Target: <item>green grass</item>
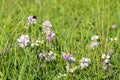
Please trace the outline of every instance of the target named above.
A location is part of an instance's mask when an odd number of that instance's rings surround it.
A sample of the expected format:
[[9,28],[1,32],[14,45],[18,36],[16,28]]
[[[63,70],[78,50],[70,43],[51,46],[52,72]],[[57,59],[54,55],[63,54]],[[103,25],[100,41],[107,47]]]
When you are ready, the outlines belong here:
[[[66,76],[61,78],[60,80],[120,80],[120,45],[119,47],[120,41],[119,39],[120,35],[120,1],[118,0],[1,0],[0,5],[0,80],[59,80],[57,77],[59,73],[62,73],[68,75]],[[49,43],[48,42],[44,40],[46,44],[40,45],[39,46],[39,47],[32,48],[29,46],[23,49],[18,46],[17,41],[20,35],[24,34],[28,34],[33,42],[36,38],[37,40],[38,35],[41,35],[40,39],[44,39],[41,30],[42,24],[45,20],[49,20],[51,21],[53,26],[52,29],[55,33],[55,37],[53,41]],[[73,66],[79,66],[80,60],[83,57],[87,57],[91,59],[90,65],[85,69],[78,68],[74,73],[67,72],[65,68],[66,64],[65,60],[61,57],[61,52],[65,52],[70,53],[76,58],[76,62],[71,64]],[[110,49],[114,49],[114,53],[111,56],[111,64],[112,64],[108,71],[106,71],[102,68],[101,61],[101,57],[102,53],[107,53],[105,52]],[[43,61],[38,58],[38,54],[43,50],[47,51],[51,50],[55,53],[57,54],[57,60],[48,63],[48,62]],[[91,36],[94,36],[92,35],[97,35],[100,37],[99,41],[100,45],[96,48],[94,50],[87,47],[86,45],[91,43]],[[37,24],[33,25],[30,25],[31,31],[25,29],[26,25],[26,20],[28,16],[33,15],[37,16]],[[118,37],[118,41],[110,41],[110,38],[115,38],[113,37]],[[111,26],[113,23],[117,25],[117,29],[112,29]],[[49,44],[53,44],[53,48],[49,48],[48,46]],[[44,64],[44,67],[40,67],[41,64]]]

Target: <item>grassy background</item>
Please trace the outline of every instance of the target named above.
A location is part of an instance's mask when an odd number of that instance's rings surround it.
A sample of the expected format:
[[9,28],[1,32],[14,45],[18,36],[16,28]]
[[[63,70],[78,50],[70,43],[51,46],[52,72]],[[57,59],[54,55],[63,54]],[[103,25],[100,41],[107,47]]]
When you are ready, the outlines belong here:
[[[0,79],[3,80],[57,80],[57,77],[58,73],[65,73],[68,75],[65,77],[61,78],[61,80],[120,80],[120,45],[119,47],[120,41],[119,42],[120,32],[120,1],[118,0],[1,0],[0,5],[0,54]],[[37,38],[37,36],[41,34],[41,31],[38,29],[42,27],[42,22],[46,21],[44,20],[49,20],[51,21],[53,26],[52,28],[56,35],[54,39],[51,44],[55,45],[54,46],[51,50],[57,54],[57,60],[52,62],[51,63],[42,62],[37,56],[40,52],[42,50],[47,50],[45,45],[40,45],[40,47],[34,48],[28,47],[24,49],[19,48],[16,41],[18,37],[22,34],[28,34],[31,36],[31,40],[33,40]],[[75,65],[79,65],[79,62],[82,57],[88,57],[91,59],[91,63],[89,67],[83,70],[79,69],[74,73],[66,73],[65,66],[66,64],[64,60],[61,56],[61,52],[64,52],[62,51],[68,52],[75,56],[77,60],[74,64]],[[112,54],[111,58],[111,62],[112,66],[108,73],[103,69],[101,67],[101,61],[100,63],[101,54],[106,52],[106,51],[110,49],[114,49],[115,52]],[[30,32],[25,30],[26,22],[26,18],[31,15],[33,15],[37,16],[37,24],[32,26],[32,31]],[[100,37],[99,43],[100,41],[100,46],[94,50],[88,48],[88,47],[85,46],[91,42],[90,37],[96,34]],[[112,29],[111,26],[113,23],[118,25],[116,29]],[[117,37],[119,41],[110,41],[110,38],[115,38],[113,37]],[[41,68],[40,65],[44,63],[45,67]]]

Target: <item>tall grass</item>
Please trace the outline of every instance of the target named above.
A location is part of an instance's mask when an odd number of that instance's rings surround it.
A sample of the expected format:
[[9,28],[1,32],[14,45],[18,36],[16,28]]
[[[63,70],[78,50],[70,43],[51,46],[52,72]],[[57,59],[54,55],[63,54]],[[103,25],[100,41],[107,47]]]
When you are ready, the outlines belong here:
[[[119,38],[120,28],[120,1],[118,0],[1,0],[0,3],[0,80],[58,80],[58,77],[59,73],[66,74],[66,76],[61,77],[60,80],[119,80],[120,78],[120,45],[119,47],[120,42]],[[84,57],[87,57],[91,59],[90,64],[87,68],[83,69],[79,68],[74,72],[73,73],[67,72],[65,67],[66,63],[65,59],[62,58],[62,52],[70,53],[76,58],[76,62],[71,64],[72,67],[76,66],[80,66],[80,59]],[[30,39],[33,43],[40,35],[40,39],[44,40],[44,44],[42,44],[37,47],[33,47],[29,46],[25,48],[20,48],[18,45],[17,40],[21,34],[28,34],[30,37]],[[42,31],[42,23],[46,20],[48,20],[52,22],[52,29],[55,33],[55,36],[52,42],[47,42],[43,36]],[[114,50],[114,52],[111,56],[111,65],[109,69],[110,70],[104,70],[102,67],[101,60],[102,62],[101,57],[102,53],[106,53],[106,51],[112,49]],[[43,51],[52,51],[57,54],[57,58],[55,61],[49,62],[44,61],[39,58],[38,54]],[[94,49],[89,48],[87,45],[91,43],[91,38],[94,34],[99,36],[99,46]],[[26,22],[27,17],[31,15],[35,15],[37,18],[37,24],[29,26],[29,29],[24,28],[28,26]],[[112,24],[116,24],[118,26],[114,29],[111,28]],[[115,37],[119,39],[115,41],[111,41],[110,38],[115,38]],[[51,48],[48,46],[50,45],[54,46]]]

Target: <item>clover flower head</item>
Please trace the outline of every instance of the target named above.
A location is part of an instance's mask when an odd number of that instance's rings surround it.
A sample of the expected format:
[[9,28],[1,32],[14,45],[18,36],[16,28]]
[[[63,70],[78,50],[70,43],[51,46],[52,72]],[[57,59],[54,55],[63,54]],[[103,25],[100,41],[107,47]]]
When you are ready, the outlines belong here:
[[28,26],[30,24],[34,24],[38,21],[37,20],[36,16],[30,16],[27,18],[27,22]]
[[46,40],[48,41],[52,41],[55,35],[56,34],[52,31],[49,31],[46,36]]
[[90,58],[83,58],[80,60],[80,64],[81,68],[85,68],[89,66],[90,62]]
[[91,40],[95,40],[99,39],[99,36],[97,35],[95,35],[91,37]]
[[45,27],[52,27],[52,25],[50,21],[47,20],[45,21],[41,24]]
[[111,66],[110,61],[110,54],[102,54],[102,57],[101,58],[103,59],[102,64],[104,69],[107,69],[110,64]]
[[23,35],[20,36],[19,39],[17,39],[19,47],[23,48],[29,45],[30,40],[28,35],[23,34]]
[[44,58],[45,57],[45,53],[40,53],[39,56],[40,58]]
[[71,54],[67,54],[63,52],[62,53],[62,57],[66,60],[70,62],[75,62],[76,60]]

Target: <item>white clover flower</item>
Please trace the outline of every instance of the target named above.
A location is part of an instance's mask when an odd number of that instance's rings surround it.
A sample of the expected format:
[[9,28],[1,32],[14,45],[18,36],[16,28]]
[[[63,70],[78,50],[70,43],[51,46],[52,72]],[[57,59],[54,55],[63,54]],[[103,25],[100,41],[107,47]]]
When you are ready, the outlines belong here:
[[80,64],[81,68],[85,68],[89,66],[90,62],[90,58],[83,58],[80,60]]
[[29,36],[27,35],[22,35],[18,38],[20,39],[17,39],[19,47],[23,48],[27,46],[28,46],[28,45],[30,41]]
[[42,25],[46,27],[52,27],[52,25],[50,21],[47,20],[43,22]]
[[91,40],[95,40],[99,39],[99,36],[97,35],[95,35],[91,37]]
[[71,62],[75,62],[77,60],[73,57],[71,57],[70,60]]
[[105,55],[107,54],[102,54],[101,58],[105,59],[105,58],[109,59],[110,57],[110,55],[109,54]]
[[103,58],[103,60],[106,56],[106,54],[102,54],[101,58]]
[[104,61],[102,63],[104,69],[107,69],[110,64],[111,66],[110,61],[110,54],[102,54],[102,57],[100,57],[104,59]]
[[49,51],[48,55],[50,56],[54,53],[52,51]]
[[110,59],[105,59],[105,61],[104,61],[106,64],[110,62]]
[[107,53],[106,58],[109,59],[110,57],[109,53],[108,55]]

